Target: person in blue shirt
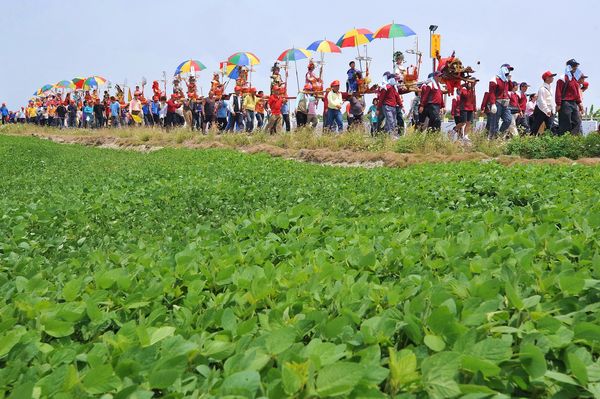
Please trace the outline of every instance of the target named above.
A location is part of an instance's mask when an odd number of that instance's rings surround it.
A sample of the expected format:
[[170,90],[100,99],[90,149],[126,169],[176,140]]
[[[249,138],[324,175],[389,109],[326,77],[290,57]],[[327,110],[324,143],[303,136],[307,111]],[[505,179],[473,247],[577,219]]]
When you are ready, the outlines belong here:
[[153,120],[150,109],[150,105],[147,101],[146,103],[142,105],[142,111],[144,119],[144,122],[145,126],[153,126]]
[[291,128],[290,121],[290,113],[289,102],[285,99],[282,105],[281,110],[281,111],[283,123],[287,132],[290,132]]
[[110,112],[111,116],[111,126],[114,127],[119,127],[120,123],[120,105],[118,101],[116,101],[115,97],[111,96]]
[[358,91],[358,79],[361,75],[361,72],[356,70],[354,60],[349,63],[350,68],[347,72],[347,85],[346,83],[348,93],[352,93]]
[[93,119],[93,107],[86,101],[85,103],[84,101],[83,114],[83,127],[86,128],[90,128],[92,127]]
[[150,102],[150,108],[152,116],[152,121],[154,126],[159,126],[160,124],[160,108],[159,101],[158,101],[154,99]]
[[3,125],[8,122],[9,111],[6,105],[6,103],[2,103],[2,105],[0,108],[0,112],[2,123]]
[[227,100],[223,99],[221,99],[217,104],[217,110],[216,114],[217,118],[217,126],[219,131],[223,131],[227,128],[228,122],[228,112],[229,106]]

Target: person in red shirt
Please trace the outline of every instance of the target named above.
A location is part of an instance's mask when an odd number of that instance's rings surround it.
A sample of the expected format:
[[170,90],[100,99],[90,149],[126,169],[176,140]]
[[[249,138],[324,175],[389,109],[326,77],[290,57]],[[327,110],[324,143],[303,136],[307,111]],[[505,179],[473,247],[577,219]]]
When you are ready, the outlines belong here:
[[[489,83],[489,100],[490,107],[489,134],[489,138],[493,139],[497,137],[499,132],[503,133],[510,127],[512,120],[512,115],[509,108],[510,99],[509,92],[512,86],[510,74],[515,69],[508,64],[503,64],[500,69],[499,73]],[[502,121],[501,127],[498,125]]]
[[396,82],[394,78],[389,74],[386,74],[388,83],[385,87],[381,89],[378,95],[378,103],[382,110],[385,117],[385,123],[384,128],[387,134],[395,134],[397,130],[397,108],[400,107],[401,99],[399,94],[395,86]]
[[176,113],[178,108],[181,107],[181,103],[178,101],[178,97],[176,94],[172,94],[170,98],[167,102],[167,112],[165,120],[165,126],[168,131],[175,123]]
[[468,135],[472,130],[472,125],[474,118],[474,113],[476,109],[476,98],[475,89],[476,81],[472,81],[464,83],[459,92],[458,97],[459,120],[461,128],[460,133],[460,138],[468,139]]
[[276,84],[272,88],[272,93],[269,98],[267,104],[271,112],[266,128],[266,131],[270,134],[277,134],[277,126],[281,123],[282,117],[281,110],[284,100],[280,93],[285,91],[284,87],[280,89]]
[[556,87],[555,98],[557,108],[559,123],[557,135],[562,135],[568,132],[575,135],[580,134],[581,116],[583,109],[581,97],[580,84],[578,81],[582,74],[579,68],[579,64],[574,58],[566,62],[567,67],[564,78],[559,80]]
[[529,133],[530,131],[530,127],[528,122],[528,118],[525,115],[526,110],[527,106],[527,99],[528,101],[527,91],[530,86],[526,82],[522,82],[519,86],[518,101],[519,111],[519,115],[516,120],[517,127],[523,129],[524,132]]
[[[441,115],[445,112],[444,107],[444,95],[447,92],[441,88],[441,72],[437,71],[429,75],[430,81],[421,87],[421,96],[419,112],[420,116],[420,124],[425,128],[439,131],[441,127]],[[424,122],[428,121],[427,124]]]

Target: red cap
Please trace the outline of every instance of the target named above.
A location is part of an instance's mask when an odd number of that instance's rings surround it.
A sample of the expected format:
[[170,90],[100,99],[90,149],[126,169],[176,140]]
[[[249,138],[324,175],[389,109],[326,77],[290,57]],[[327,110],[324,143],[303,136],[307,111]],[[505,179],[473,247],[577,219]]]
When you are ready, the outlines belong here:
[[279,86],[278,85],[274,85],[272,88],[273,93],[274,92],[277,92],[279,90]]
[[556,74],[549,71],[547,71],[542,74],[542,80],[546,80],[547,78],[556,76]]
[[237,91],[241,91],[241,87],[239,86],[235,86],[234,91],[239,92]]
[[332,87],[336,86],[340,86],[340,82],[338,80],[334,80],[331,84],[330,86]]
[[312,85],[308,84],[305,84],[304,89],[304,90],[308,90],[307,91],[312,89]]
[[589,82],[586,81],[582,83],[583,88],[586,89],[589,87]]

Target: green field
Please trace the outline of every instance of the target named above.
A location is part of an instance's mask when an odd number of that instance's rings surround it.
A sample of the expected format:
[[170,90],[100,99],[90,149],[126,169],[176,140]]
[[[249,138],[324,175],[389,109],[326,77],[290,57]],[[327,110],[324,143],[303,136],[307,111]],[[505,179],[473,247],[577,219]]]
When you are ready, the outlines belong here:
[[0,136],[0,397],[29,398],[137,398],[168,397],[223,398],[282,397],[419,398],[600,397],[600,168],[577,166],[534,165],[505,167],[492,162],[423,165],[402,169],[334,168],[224,150],[166,149],[147,154],[55,144],[33,138]]

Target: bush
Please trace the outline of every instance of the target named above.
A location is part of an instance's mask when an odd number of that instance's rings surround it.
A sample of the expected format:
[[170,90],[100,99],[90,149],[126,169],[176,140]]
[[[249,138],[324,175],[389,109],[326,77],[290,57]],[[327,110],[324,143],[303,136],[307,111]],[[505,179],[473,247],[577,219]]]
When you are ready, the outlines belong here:
[[509,155],[517,155],[526,158],[534,159],[557,158],[564,157],[572,159],[577,159],[585,157],[596,157],[600,156],[600,134],[593,133],[585,137],[569,135],[559,136],[555,136],[548,134],[536,137],[528,136],[514,138],[507,143],[505,149],[505,153]]

